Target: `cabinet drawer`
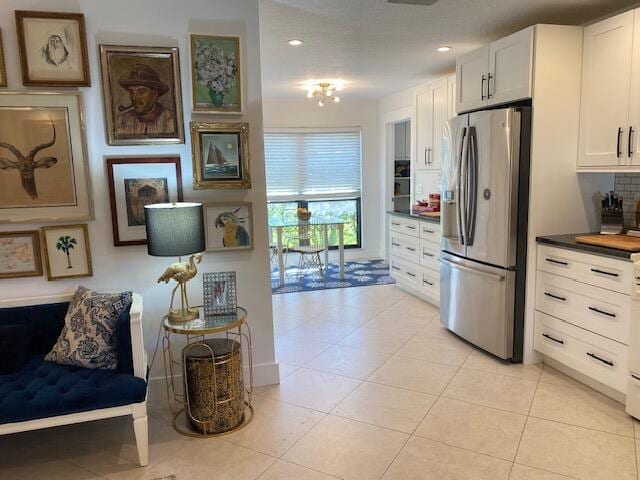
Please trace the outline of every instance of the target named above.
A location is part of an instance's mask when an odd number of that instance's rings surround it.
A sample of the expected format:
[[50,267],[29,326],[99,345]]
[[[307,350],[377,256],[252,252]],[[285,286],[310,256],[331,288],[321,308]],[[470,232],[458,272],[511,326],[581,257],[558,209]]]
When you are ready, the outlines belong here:
[[580,282],[629,295],[631,290],[632,278],[632,263],[580,252],[541,245],[538,248],[537,269],[576,280]]
[[439,245],[440,243],[441,232],[440,225],[435,223],[423,221],[420,227],[420,238],[437,244]]
[[390,231],[394,232],[407,234],[412,236],[419,237],[419,231],[420,221],[412,219],[395,216],[390,216],[389,221],[389,227]]
[[425,267],[433,270],[438,271],[440,267],[439,262],[440,248],[439,244],[436,244],[429,241],[420,240],[420,264]]
[[627,345],[629,344],[629,320],[631,307],[629,296],[584,284],[571,279],[544,272],[538,271],[537,276],[536,301],[536,309],[547,314],[561,319],[569,323]]
[[413,237],[405,234],[394,232],[390,232],[390,249],[391,255],[393,255],[417,264],[420,263],[420,241],[417,237]]
[[406,284],[415,289],[419,288],[421,275],[420,267],[416,265],[412,265],[397,257],[393,256],[390,259],[390,275],[398,281]]
[[627,364],[627,347],[617,342],[605,338],[572,325],[538,311],[535,311],[535,329],[534,348],[538,351],[622,393],[626,393],[628,369]]
[[421,280],[420,290],[424,293],[434,298],[439,300],[440,292],[440,281],[439,272],[431,270],[426,269],[422,269],[421,276],[420,280]]

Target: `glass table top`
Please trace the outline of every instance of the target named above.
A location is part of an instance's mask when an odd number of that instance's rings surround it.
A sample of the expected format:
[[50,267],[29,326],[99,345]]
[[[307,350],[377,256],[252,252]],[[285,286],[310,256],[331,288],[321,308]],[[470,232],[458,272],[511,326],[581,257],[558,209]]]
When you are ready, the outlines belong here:
[[316,217],[312,216],[309,220],[291,219],[292,218],[284,219],[269,219],[269,227],[273,228],[282,227],[302,227],[310,225],[343,225],[349,222],[335,217],[326,217],[320,216]]
[[199,335],[223,332],[239,327],[245,322],[247,315],[246,309],[237,306],[236,313],[205,316],[202,308],[199,308],[201,317],[187,322],[171,322],[166,315],[163,321],[163,328],[167,331],[178,334],[189,335]]

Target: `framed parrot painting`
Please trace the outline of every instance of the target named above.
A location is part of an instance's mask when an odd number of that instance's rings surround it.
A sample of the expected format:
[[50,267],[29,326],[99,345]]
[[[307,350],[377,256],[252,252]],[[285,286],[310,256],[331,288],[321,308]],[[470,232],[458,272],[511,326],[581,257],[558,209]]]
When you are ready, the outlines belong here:
[[212,251],[245,250],[249,250],[253,249],[253,227],[252,204],[247,202],[237,202],[235,203],[210,203],[204,205],[205,211],[205,217],[206,251]]

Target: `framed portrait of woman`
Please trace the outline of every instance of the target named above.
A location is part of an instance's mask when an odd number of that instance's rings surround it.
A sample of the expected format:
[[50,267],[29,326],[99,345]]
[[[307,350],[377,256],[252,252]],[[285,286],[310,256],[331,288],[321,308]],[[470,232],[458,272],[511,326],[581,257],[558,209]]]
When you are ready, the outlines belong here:
[[27,86],[91,86],[90,78],[84,14],[78,13],[28,11],[17,10],[15,14],[23,84]]

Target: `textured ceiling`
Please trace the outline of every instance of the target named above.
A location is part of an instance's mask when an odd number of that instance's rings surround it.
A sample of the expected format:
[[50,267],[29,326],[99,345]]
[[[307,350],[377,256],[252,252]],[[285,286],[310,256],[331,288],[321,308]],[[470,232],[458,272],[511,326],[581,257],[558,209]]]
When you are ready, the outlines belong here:
[[[341,78],[348,82],[342,98],[377,98],[422,83],[454,69],[456,56],[535,23],[549,23],[581,25],[638,3],[630,0],[440,0],[433,6],[390,4],[383,0],[260,0],[260,8],[263,91],[265,97],[293,97],[305,95],[299,88],[308,80]],[[434,51],[439,45],[450,45],[454,50],[444,54]],[[286,42],[291,39],[302,39],[305,43],[299,47],[291,47]]]

